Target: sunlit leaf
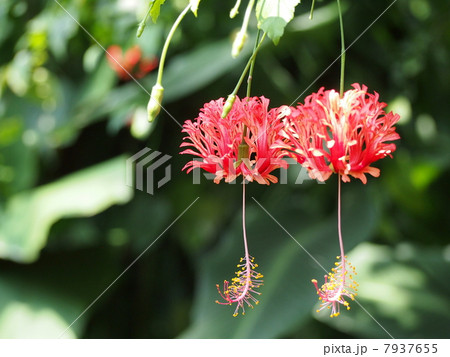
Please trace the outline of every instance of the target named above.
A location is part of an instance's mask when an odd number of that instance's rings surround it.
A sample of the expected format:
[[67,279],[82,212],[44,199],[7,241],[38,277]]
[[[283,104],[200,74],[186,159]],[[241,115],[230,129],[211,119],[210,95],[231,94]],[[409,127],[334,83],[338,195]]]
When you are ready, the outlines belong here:
[[294,16],[295,8],[300,2],[300,0],[258,0],[256,7],[256,15],[258,22],[258,28],[266,32],[275,44],[278,44],[279,40],[283,36],[286,25],[291,21]]
[[182,97],[209,84],[232,69],[240,64],[240,60],[233,61],[229,52],[229,41],[225,40],[200,46],[191,52],[174,57],[170,64],[166,68],[163,81],[165,90],[165,100],[171,101]]
[[150,10],[150,15],[153,21],[155,24],[160,14],[160,7],[164,4],[165,0],[152,0],[152,2],[150,5],[151,9]]
[[196,17],[197,17],[197,13],[199,4],[201,0],[190,0],[191,10]]
[[51,255],[31,265],[2,265],[2,272],[0,279],[0,338],[72,338],[81,337],[89,317],[96,309],[96,306],[89,310],[79,319],[73,323],[85,309],[120,272],[120,262],[117,258],[118,248],[99,247],[79,251],[73,250],[68,250]]
[[125,185],[125,157],[120,157],[80,171],[54,182],[14,196],[7,202],[4,211],[0,213],[0,257],[22,262],[31,262],[37,258],[40,250],[45,246],[49,230],[52,224],[64,217],[71,217],[90,216],[98,213],[112,205],[126,202],[132,198],[132,190]]
[[316,318],[328,324],[341,331],[363,338],[390,338],[389,334],[396,338],[448,338],[448,327],[450,323],[450,304],[448,298],[450,291],[447,282],[447,274],[450,267],[450,263],[440,248],[426,248],[404,243],[394,248],[387,246],[364,243],[359,246],[349,254],[349,258],[357,268],[357,279],[360,285],[357,300],[364,308],[359,307],[357,303],[352,303],[351,311],[343,313],[339,318],[330,319],[327,313],[315,314]]

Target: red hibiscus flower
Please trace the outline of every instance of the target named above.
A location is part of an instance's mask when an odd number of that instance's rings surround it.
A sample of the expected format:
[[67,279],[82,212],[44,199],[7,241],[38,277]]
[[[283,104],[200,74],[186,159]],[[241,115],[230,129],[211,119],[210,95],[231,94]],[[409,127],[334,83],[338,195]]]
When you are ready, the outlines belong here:
[[116,45],[112,45],[107,50],[107,59],[110,66],[117,74],[120,79],[126,81],[132,79],[130,75],[136,78],[143,78],[148,73],[155,69],[158,65],[158,60],[156,57],[146,58],[142,58],[142,52],[139,46],[136,45],[127,50],[124,55],[120,46]]
[[354,89],[346,91],[342,97],[335,91],[322,88],[305,99],[305,104],[301,104],[294,108],[290,108],[290,112],[285,121],[286,126],[283,132],[284,140],[277,143],[274,147],[287,149],[294,158],[305,167],[309,169],[310,177],[324,181],[333,173],[338,173],[344,182],[350,181],[349,175],[359,179],[364,183],[368,182],[365,174],[370,174],[375,177],[379,177],[380,169],[370,166],[374,162],[391,154],[396,149],[396,145],[389,142],[400,138],[394,126],[399,119],[399,114],[385,113],[386,104],[379,101],[379,96],[376,92],[372,94],[367,92],[367,87],[353,84]]
[[[268,184],[277,182],[277,178],[269,173],[280,167],[287,168],[287,163],[281,158],[287,155],[277,148],[271,148],[276,141],[281,138],[279,132],[283,125],[279,118],[280,109],[268,109],[269,101],[266,97],[254,97],[241,99],[237,98],[231,110],[225,119],[221,117],[224,104],[223,98],[205,104],[199,115],[194,121],[188,120],[183,124],[183,132],[188,133],[180,147],[192,147],[181,152],[181,154],[192,154],[202,159],[188,162],[183,169],[187,169],[188,173],[195,168],[201,168],[215,175],[214,183],[219,183],[222,178],[227,182],[231,182],[241,175],[248,181],[255,181],[261,184]],[[239,153],[239,149],[246,145],[246,154],[242,157]]]

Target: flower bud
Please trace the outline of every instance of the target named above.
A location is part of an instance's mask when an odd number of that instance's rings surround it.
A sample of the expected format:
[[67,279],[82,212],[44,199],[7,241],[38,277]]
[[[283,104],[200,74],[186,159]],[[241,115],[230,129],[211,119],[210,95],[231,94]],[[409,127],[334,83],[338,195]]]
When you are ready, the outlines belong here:
[[230,94],[227,98],[226,102],[223,108],[223,110],[221,116],[222,118],[226,118],[226,117],[231,110],[235,101],[236,97],[234,94]]
[[159,84],[157,82],[152,88],[152,89],[149,102],[147,107],[148,119],[149,122],[153,122],[159,113],[161,108],[161,104],[163,97],[164,88]]
[[231,10],[229,15],[232,20],[239,12],[238,11],[240,6],[241,0],[237,0],[236,4],[235,5],[232,10]]
[[140,38],[146,26],[146,21],[144,20],[146,19],[142,20],[139,24],[136,34],[137,38]]
[[241,30],[237,33],[232,46],[232,57],[235,58],[239,55],[248,37],[246,32]]

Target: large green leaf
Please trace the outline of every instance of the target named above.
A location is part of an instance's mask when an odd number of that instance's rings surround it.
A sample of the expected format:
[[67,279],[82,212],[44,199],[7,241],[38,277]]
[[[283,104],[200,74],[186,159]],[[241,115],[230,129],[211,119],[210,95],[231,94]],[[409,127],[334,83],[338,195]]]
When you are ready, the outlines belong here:
[[[264,278],[264,285],[261,289],[260,304],[243,316],[231,317],[235,307],[223,306],[213,303],[218,297],[215,284],[231,277],[243,249],[240,228],[239,212],[232,227],[225,235],[220,245],[200,262],[198,269],[198,284],[192,314],[192,325],[180,336],[186,338],[275,338],[281,336],[310,317],[317,296],[311,283],[311,278],[320,278],[325,272],[264,211],[258,204],[250,200],[248,210],[247,219],[250,252],[256,259]],[[327,269],[331,268],[338,251],[336,219],[336,214],[332,214],[328,219],[310,223],[300,218],[301,214],[295,201],[286,199],[279,201],[270,200],[260,202],[295,238],[299,243]],[[355,202],[344,211],[345,243],[350,248],[370,237],[376,224],[376,211],[369,200],[369,196],[365,190],[350,198]]]
[[86,312],[76,323],[72,324],[92,301],[101,293],[120,272],[119,249],[104,246],[76,251],[72,250],[60,251],[48,255],[34,264],[24,265],[2,264],[0,280],[0,338],[56,338],[60,337],[69,338],[81,337],[89,315],[96,310],[96,306]]
[[54,182],[14,196],[8,201],[3,212],[0,211],[0,257],[6,258],[20,262],[32,262],[37,258],[40,250],[45,246],[47,235],[52,224],[64,217],[72,217],[89,216],[99,213],[113,204],[124,203],[130,200],[132,196],[132,190],[125,185],[125,157],[119,157],[106,162],[80,171]]
[[339,330],[352,334],[361,338],[389,338],[388,332],[395,338],[448,338],[448,327],[450,323],[450,303],[448,297],[450,290],[447,282],[450,263],[441,249],[421,247],[406,243],[401,244],[394,248],[387,246],[364,243],[349,254],[349,258],[357,267],[357,278],[360,285],[357,298],[359,303],[378,321],[385,331],[373,321],[369,314],[355,303],[351,304],[352,308],[351,313],[346,313],[335,319],[330,319],[326,313],[317,315],[317,318]]
[[286,25],[291,21],[294,16],[295,8],[300,2],[300,0],[258,0],[256,7],[256,15],[258,22],[258,28],[266,32],[275,44],[278,44],[279,40],[283,36]]
[[[242,62],[241,60],[233,60],[231,56],[229,47],[230,45],[228,40],[219,41],[202,46],[188,53],[174,57],[166,69],[163,80],[163,84],[165,88],[165,101],[173,101],[193,92],[211,83],[217,78],[223,75]],[[239,58],[245,58],[246,53]]]
[[[0,277],[0,288],[2,292],[0,296],[0,338],[57,338],[68,326],[77,316],[69,311],[75,309],[81,312],[83,307],[79,302],[67,296],[60,300],[57,296],[42,289],[32,290],[26,279],[13,279]],[[66,337],[72,338],[76,337],[76,333],[72,328],[67,331]]]

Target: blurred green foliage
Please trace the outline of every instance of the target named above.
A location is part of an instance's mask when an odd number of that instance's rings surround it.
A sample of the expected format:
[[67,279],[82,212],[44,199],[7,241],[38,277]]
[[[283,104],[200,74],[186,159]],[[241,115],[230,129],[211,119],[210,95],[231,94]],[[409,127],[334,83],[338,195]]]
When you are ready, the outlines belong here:
[[[215,284],[231,277],[242,251],[240,207],[241,185],[217,185],[203,178],[201,185],[192,185],[192,176],[180,172],[188,158],[178,156],[182,136],[178,123],[195,116],[204,103],[231,93],[251,50],[257,20],[252,16],[249,40],[239,58],[231,59],[232,34],[239,30],[244,10],[232,21],[227,16],[235,1],[203,1],[196,17],[188,15],[173,40],[164,75],[165,98],[163,104],[171,116],[163,112],[151,127],[144,122],[148,92],[156,80],[153,71],[138,83],[120,81],[108,64],[103,50],[114,43],[126,49],[138,43],[145,55],[157,55],[173,20],[188,1],[174,0],[163,5],[157,24],[149,23],[140,39],[135,38],[137,26],[147,11],[147,1],[97,0],[59,1],[66,11],[54,1],[3,0],[0,5],[0,304],[0,337],[57,337],[66,330],[65,337],[146,338],[278,338],[383,338],[390,337],[374,319],[396,338],[440,338],[449,336],[450,308],[446,279],[450,266],[450,221],[447,214],[450,189],[450,102],[450,25],[448,21],[449,1],[400,0],[371,25],[391,1],[343,1],[347,45],[346,84],[364,83],[403,117],[397,128],[402,138],[393,157],[376,164],[382,171],[379,179],[370,178],[367,186],[355,181],[343,186],[343,235],[350,257],[359,272],[360,294],[352,309],[334,320],[316,312],[317,297],[310,280],[321,277],[323,271],[259,205],[263,207],[327,269],[338,253],[336,221],[336,182],[295,184],[296,169],[289,170],[289,184],[263,187],[251,183],[248,188],[248,230],[250,249],[265,276],[260,305],[243,316],[232,318],[233,307],[217,306]],[[323,73],[341,52],[335,1],[317,1],[313,21],[308,20],[310,2],[300,4],[277,47],[267,40],[257,58],[252,93],[270,98],[272,107],[297,101],[322,86],[338,88],[339,63]],[[146,146],[172,156],[172,180],[152,196],[125,186],[125,159]],[[151,244],[151,248],[109,288],[109,285]],[[72,322],[108,287],[107,291],[72,326]],[[199,200],[166,231],[167,227],[199,196]]]

